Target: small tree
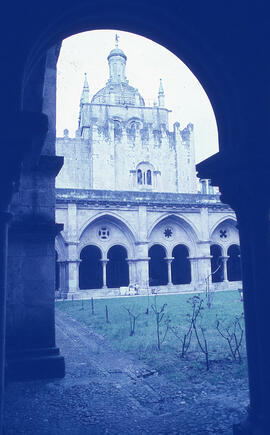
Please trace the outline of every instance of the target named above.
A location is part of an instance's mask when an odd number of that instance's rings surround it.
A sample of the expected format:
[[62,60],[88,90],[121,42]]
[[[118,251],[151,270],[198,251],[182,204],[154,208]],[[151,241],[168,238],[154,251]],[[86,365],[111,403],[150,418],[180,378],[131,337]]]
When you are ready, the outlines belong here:
[[211,308],[213,301],[213,291],[210,290],[210,277],[211,277],[218,272],[219,269],[221,268],[222,264],[219,264],[218,267],[205,278],[206,288],[205,297],[206,295],[206,304],[209,309]]
[[242,325],[242,322],[244,318],[243,312],[240,316],[236,316],[231,323],[227,326],[222,325],[221,321],[217,317],[216,322],[216,328],[220,335],[225,339],[228,344],[231,354],[234,360],[241,362],[241,355],[240,350],[242,345],[244,333],[244,329]]
[[128,312],[130,325],[130,336],[133,336],[135,333],[135,327],[136,321],[141,314],[142,313],[136,314],[138,315],[133,314],[129,308],[125,307],[123,308]]
[[[167,304],[163,304],[163,306],[159,309],[158,310],[157,301],[157,295],[155,295],[154,300],[154,304],[151,305],[151,306],[156,318],[156,326],[157,340],[157,344],[158,350],[161,350],[161,344],[164,342],[168,332],[170,324],[170,320],[168,316],[164,317],[166,313],[165,311],[167,306]],[[165,326],[165,330],[162,334],[161,329],[162,324],[166,325]]]
[[189,319],[189,324],[186,332],[182,335],[179,328],[180,327],[170,326],[170,330],[181,342],[181,353],[179,357],[184,358],[190,346],[192,335],[193,324],[192,317],[189,313],[185,316]]

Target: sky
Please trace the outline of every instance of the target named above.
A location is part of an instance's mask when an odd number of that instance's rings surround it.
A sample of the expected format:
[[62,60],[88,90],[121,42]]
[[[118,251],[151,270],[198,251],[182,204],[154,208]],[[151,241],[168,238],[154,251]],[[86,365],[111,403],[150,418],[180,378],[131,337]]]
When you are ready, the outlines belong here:
[[107,57],[111,49],[115,48],[115,34],[119,35],[119,46],[125,53],[127,57],[126,76],[130,85],[138,89],[144,99],[147,106],[157,101],[160,77],[162,78],[165,95],[165,106],[172,111],[169,116],[171,130],[174,122],[180,122],[181,130],[190,122],[194,124],[196,163],[218,152],[218,136],[216,122],[213,110],[207,95],[199,82],[193,74],[181,60],[164,47],[144,37],[131,33],[115,30],[96,30],[82,33],[69,37],[63,41],[57,66],[57,120],[56,125],[58,137],[62,136],[65,128],[69,129],[69,136],[73,138],[78,124],[79,105],[84,79],[84,73],[87,73],[90,92],[90,100],[95,93],[106,85],[109,75]]

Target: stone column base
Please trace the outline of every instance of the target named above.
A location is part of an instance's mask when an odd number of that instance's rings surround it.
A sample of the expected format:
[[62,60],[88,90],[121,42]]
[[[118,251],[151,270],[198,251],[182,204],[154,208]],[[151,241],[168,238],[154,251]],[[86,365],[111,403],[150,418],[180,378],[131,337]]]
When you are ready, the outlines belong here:
[[6,375],[8,381],[14,381],[33,380],[49,378],[61,378],[65,376],[65,366],[64,357],[60,355],[59,348],[55,347],[50,348],[45,348],[25,350],[7,353],[7,360]]

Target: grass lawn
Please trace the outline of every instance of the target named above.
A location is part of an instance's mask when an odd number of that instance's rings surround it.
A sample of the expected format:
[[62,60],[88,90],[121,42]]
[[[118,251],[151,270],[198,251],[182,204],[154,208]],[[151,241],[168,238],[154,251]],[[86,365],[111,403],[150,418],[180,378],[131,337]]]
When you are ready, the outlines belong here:
[[[236,315],[241,315],[243,308],[237,291],[214,293],[212,308],[204,308],[201,323],[205,329],[205,336],[208,343],[210,363],[210,371],[206,371],[204,354],[200,350],[193,332],[189,350],[184,358],[180,357],[181,342],[170,330],[160,350],[157,349],[156,318],[151,306],[154,302],[154,296],[146,297],[126,297],[110,299],[94,299],[94,316],[91,312],[91,300],[84,300],[82,308],[82,301],[56,301],[56,307],[88,326],[94,332],[105,337],[110,344],[116,348],[133,354],[147,363],[160,374],[164,375],[175,382],[181,384],[188,380],[193,383],[200,382],[204,379],[211,384],[216,383],[222,384],[233,380],[239,380],[246,383],[247,371],[245,352],[245,343],[244,338],[241,350],[242,362],[233,361],[227,342],[219,335],[216,329],[216,315],[221,319],[224,325],[228,325]],[[159,308],[166,304],[164,320],[167,316],[171,319],[170,325],[179,327],[180,336],[186,331],[188,326],[188,319],[187,314],[192,312],[192,306],[187,302],[193,295],[157,295],[156,300]],[[125,308],[129,308],[134,315],[141,314],[136,321],[135,334],[130,336],[129,314]],[[105,306],[108,305],[109,323],[106,323]],[[166,329],[164,323],[161,327],[161,333]],[[145,312],[149,305],[149,315]]]

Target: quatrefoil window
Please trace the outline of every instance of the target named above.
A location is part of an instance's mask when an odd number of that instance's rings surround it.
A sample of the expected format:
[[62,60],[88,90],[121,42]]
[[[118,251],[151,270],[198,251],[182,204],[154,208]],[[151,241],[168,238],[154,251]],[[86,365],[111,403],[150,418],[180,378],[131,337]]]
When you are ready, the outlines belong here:
[[110,234],[110,232],[108,228],[104,226],[105,227],[100,227],[98,231],[98,236],[99,236],[101,240],[107,240],[109,238]]
[[227,238],[227,230],[220,230],[220,238]]

